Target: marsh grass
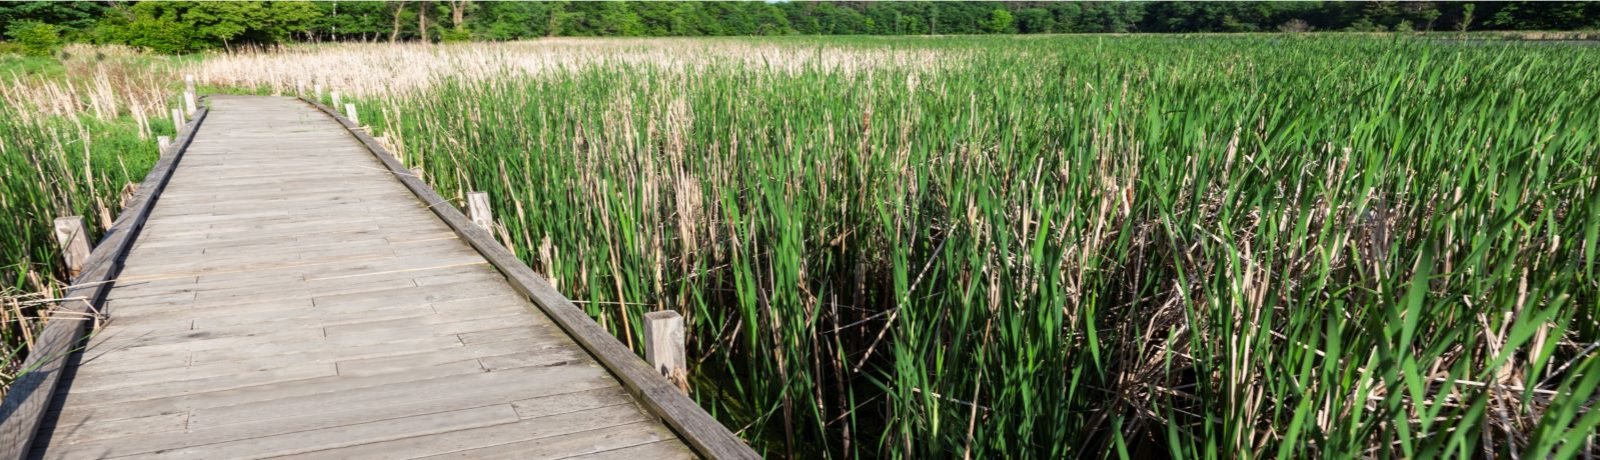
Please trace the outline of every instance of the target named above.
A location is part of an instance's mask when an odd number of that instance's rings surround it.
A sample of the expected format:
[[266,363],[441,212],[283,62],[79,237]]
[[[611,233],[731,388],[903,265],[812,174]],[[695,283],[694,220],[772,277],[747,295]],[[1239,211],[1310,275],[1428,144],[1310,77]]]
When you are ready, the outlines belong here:
[[1600,412],[1591,410],[1600,376],[1596,267],[1600,56],[1587,47],[1458,44],[1376,36],[1210,36],[689,41],[574,41],[408,48],[320,47],[201,63],[206,82],[295,92],[321,81],[355,99],[366,121],[447,197],[487,190],[500,213],[507,245],[637,351],[643,312],[681,310],[688,323],[696,399],[771,456],[1222,458],[1571,456],[1591,450]]
[[0,305],[0,393],[22,371],[21,364],[34,337],[43,328],[42,313],[51,306],[68,281],[51,223],[57,217],[76,215],[84,217],[94,241],[112,222],[130,185],[141,180],[159,156],[153,135],[174,132],[165,107],[178,99],[172,98],[172,66],[163,58],[149,58],[119,48],[68,46],[65,57],[0,60],[0,191]]

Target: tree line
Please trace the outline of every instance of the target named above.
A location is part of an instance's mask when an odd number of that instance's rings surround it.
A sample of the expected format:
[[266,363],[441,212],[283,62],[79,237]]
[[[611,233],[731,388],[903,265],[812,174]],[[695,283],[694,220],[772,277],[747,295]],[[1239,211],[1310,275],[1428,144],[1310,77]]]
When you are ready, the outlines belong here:
[[560,36],[872,35],[1166,32],[1529,30],[1600,29],[1600,3],[1582,2],[1107,2],[759,2],[567,2],[487,2],[467,0],[429,1],[254,1],[232,2],[148,1],[0,3],[0,30],[13,47],[43,52],[62,42],[119,43],[169,54],[300,41],[491,41]]

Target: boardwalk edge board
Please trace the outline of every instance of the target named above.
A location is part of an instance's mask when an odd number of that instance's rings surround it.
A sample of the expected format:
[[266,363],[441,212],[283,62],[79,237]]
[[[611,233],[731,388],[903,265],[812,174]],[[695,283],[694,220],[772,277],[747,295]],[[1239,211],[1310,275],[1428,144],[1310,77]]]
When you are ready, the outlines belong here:
[[[617,378],[649,411],[661,419],[701,456],[714,459],[748,459],[761,458],[757,453],[635,354],[624,346],[539,275],[497,242],[491,234],[480,228],[453,206],[428,206],[433,212],[504,275],[512,286],[524,295]],[[336,110],[302,96],[301,100],[315,107],[337,121],[386,167],[390,173],[424,203],[435,204],[449,201],[419,179],[362,128],[343,116]]]
[[91,321],[86,321],[93,306],[102,305],[122,268],[125,259],[181,159],[210,110],[201,106],[192,116],[169,151],[165,152],[140,184],[131,203],[125,207],[97,244],[82,270],[67,289],[59,307],[50,311],[51,319],[39,335],[22,368],[31,370],[20,375],[0,403],[0,459],[23,458],[32,448],[62,376],[66,361],[77,351]]

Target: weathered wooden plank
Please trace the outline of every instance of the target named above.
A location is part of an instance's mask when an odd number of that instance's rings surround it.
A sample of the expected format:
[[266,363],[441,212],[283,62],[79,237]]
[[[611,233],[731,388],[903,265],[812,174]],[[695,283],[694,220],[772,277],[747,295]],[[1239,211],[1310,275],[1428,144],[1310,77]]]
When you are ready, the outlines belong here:
[[[261,334],[262,329],[285,333],[280,336],[319,338],[328,337],[326,327],[352,327],[370,323],[422,318],[437,315],[426,305],[395,304],[374,308],[353,308],[286,310],[244,313],[234,316],[212,316],[204,321],[188,315],[182,320],[164,319],[165,315],[141,317],[146,320],[132,325],[119,319],[113,321],[116,333],[97,336],[90,340],[90,347],[106,346],[126,348],[195,341],[195,340],[248,335],[270,336],[275,333]],[[418,328],[413,331],[421,335],[454,335],[434,329]]]
[[[482,392],[456,392],[440,394],[433,398],[424,398],[387,405],[341,411],[327,410],[292,415],[287,417],[193,429],[184,434],[160,434],[129,442],[151,445],[199,445],[339,427],[369,422],[427,415],[470,408],[504,405],[504,400],[515,398],[527,391],[514,388],[504,389],[488,389]],[[593,407],[627,404],[627,394],[612,382],[609,386],[603,386],[555,396],[559,397],[577,393],[592,394]],[[523,404],[532,405],[551,396],[521,400]],[[91,418],[80,422],[84,426],[92,426],[100,421]],[[573,412],[579,409],[562,412]]]
[[[477,361],[489,371],[522,367],[545,366],[577,359],[581,351],[563,338],[550,337],[540,341],[501,342],[488,344],[443,348],[432,351],[395,356],[369,357],[341,360],[337,362],[340,375],[351,376],[376,375],[391,372],[403,372],[422,366],[439,365],[461,361]],[[512,363],[499,363],[493,369],[483,365],[484,360],[498,358],[517,359],[524,354],[537,354],[548,357],[543,360],[529,360]]]
[[599,388],[556,394],[514,401],[513,406],[521,418],[528,419],[546,417],[584,411],[614,405],[621,401],[633,406],[630,394],[621,386],[607,386]]
[[[334,363],[337,367],[338,375],[361,375],[350,372],[348,363],[378,360],[410,364],[412,368],[445,363],[446,359],[419,359],[419,356],[436,355],[461,359],[460,344],[441,340],[420,340],[413,343],[385,343],[380,347],[336,348],[251,359],[242,359],[194,364],[186,362],[176,367],[120,372],[95,366],[93,372],[77,375],[72,384],[72,392],[97,391],[144,385],[225,378],[244,373],[265,371],[315,363]],[[488,356],[515,353],[521,350],[508,350],[497,352],[476,352],[465,359],[474,359],[480,355]]]
[[[153,414],[284,400],[291,400],[311,395],[351,391],[388,385],[398,385],[467,374],[478,374],[483,372],[481,365],[458,362],[432,366],[418,366],[405,373],[367,376],[347,376],[325,377],[268,384],[241,389],[231,389],[189,394],[181,397],[152,399],[95,405],[66,405],[59,411],[64,424],[91,418],[103,420],[137,417]],[[374,356],[391,351],[369,350]],[[290,367],[302,361],[283,364]],[[330,361],[319,358],[319,362]]]
[[[469,345],[504,341],[525,340],[534,337],[537,333],[534,328],[516,327],[511,327],[507,328],[503,328],[463,333],[458,335],[462,343]],[[565,330],[560,330],[563,334]]]
[[310,363],[281,368],[250,372],[235,373],[202,380],[190,380],[112,387],[104,389],[72,389],[69,400],[74,404],[89,405],[179,397],[201,392],[231,390],[263,385],[338,375],[335,365],[328,363]]
[[461,459],[553,459],[611,450],[658,442],[673,438],[674,434],[663,426],[650,422],[641,421],[632,423],[561,435],[450,453],[422,458],[433,459],[455,458]]
[[629,460],[650,459],[655,460],[692,459],[697,457],[681,443],[674,440],[667,440],[634,446],[568,457],[568,459],[599,460]]
[[193,352],[213,350],[221,351],[241,347],[250,347],[273,342],[296,343],[329,339],[322,330],[315,328],[276,330],[265,328],[238,330],[216,335],[203,331],[192,331],[184,334],[189,336],[186,340],[178,341],[164,340],[164,336],[157,334],[149,334],[131,333],[125,336],[118,336],[120,340],[106,346],[123,352],[140,353],[155,353],[173,351],[186,351]]
[[[380,385],[330,393],[309,394],[294,398],[238,404],[220,407],[196,409],[191,417],[190,427],[206,427],[279,417],[311,411],[330,410],[345,410],[419,399],[468,388],[478,391],[489,391],[496,388],[526,390],[529,398],[544,395],[603,386],[605,371],[597,366],[569,365],[553,367],[537,367],[510,369],[492,373],[484,372],[461,374],[426,380],[407,381],[402,384]],[[390,373],[373,377],[385,377],[398,375]]]
[[295,351],[286,353],[254,356],[229,356],[225,359],[216,359],[204,354],[201,360],[193,360],[189,352],[161,355],[132,356],[98,360],[80,365],[91,367],[92,375],[79,374],[74,380],[74,384],[85,379],[127,379],[133,381],[149,381],[189,374],[202,375],[279,368],[305,363],[332,362],[344,360],[400,356],[463,346],[458,340],[448,337],[417,337],[412,339],[363,345]]
[[211,316],[307,308],[315,306],[310,295],[303,296],[289,296],[273,299],[249,300],[230,297],[179,302],[162,302],[158,303],[113,301],[109,302],[106,310],[115,317],[111,319],[113,323],[146,316],[158,315],[163,319],[168,319],[173,314],[181,313],[195,319]]
[[307,459],[367,459],[412,458],[453,453],[618,426],[647,421],[646,415],[621,398],[604,401],[610,405],[541,418],[525,419],[515,422],[395,440],[313,452],[292,457]]
[[484,280],[436,286],[415,286],[348,294],[340,294],[314,297],[313,301],[318,306],[358,305],[371,306],[383,305],[397,302],[419,304],[510,296],[517,293],[502,281]]
[[102,421],[96,420],[85,420],[73,425],[71,429],[65,430],[64,436],[52,439],[52,443],[57,445],[119,438],[183,430],[187,423],[188,414],[183,412],[174,412],[126,419]]
[[257,437],[249,437],[214,443],[183,442],[202,438],[197,436],[176,438],[184,447],[172,448],[172,441],[159,436],[120,439],[75,445],[61,455],[48,455],[47,458],[61,458],[65,459],[118,457],[143,458],[177,457],[192,458],[255,458],[286,455],[345,446],[369,440],[401,439],[432,434],[515,422],[518,418],[508,404],[453,411]]

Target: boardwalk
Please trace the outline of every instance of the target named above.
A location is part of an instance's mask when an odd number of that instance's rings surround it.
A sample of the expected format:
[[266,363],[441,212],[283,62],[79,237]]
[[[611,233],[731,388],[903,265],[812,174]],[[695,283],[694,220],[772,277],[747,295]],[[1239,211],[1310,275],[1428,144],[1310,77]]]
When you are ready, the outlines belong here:
[[681,458],[697,454],[610,369],[577,342],[433,211],[415,195],[355,137],[329,115],[293,98],[216,97],[129,253],[103,307],[110,321],[94,331],[76,366],[56,389],[54,405],[34,440],[32,454],[44,458],[168,457],[202,459],[283,456],[318,458],[414,458],[440,456],[471,458]]

